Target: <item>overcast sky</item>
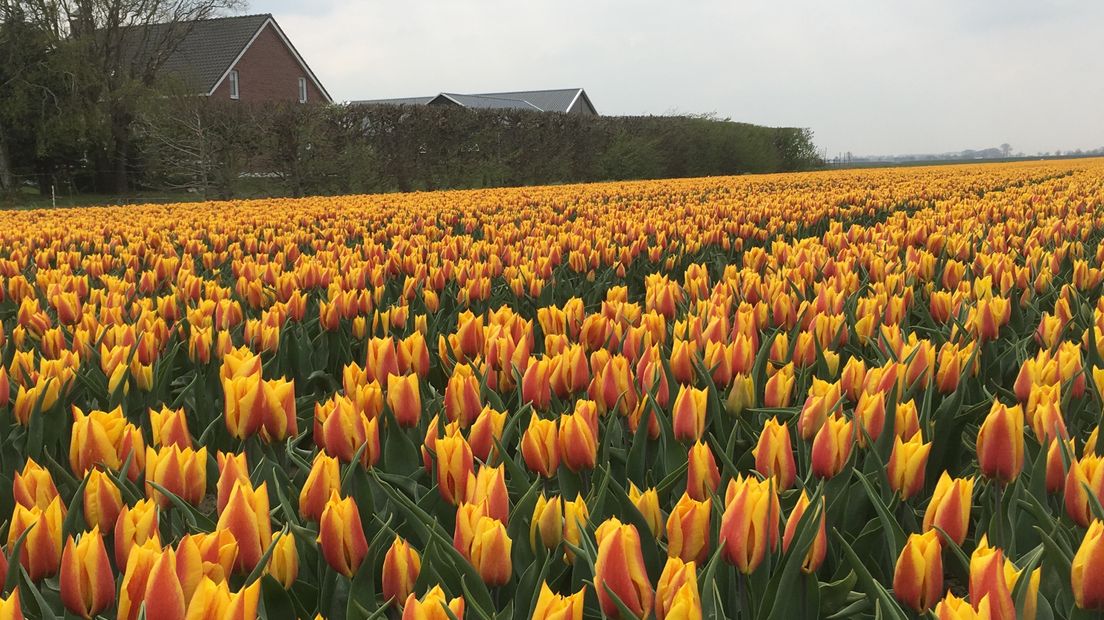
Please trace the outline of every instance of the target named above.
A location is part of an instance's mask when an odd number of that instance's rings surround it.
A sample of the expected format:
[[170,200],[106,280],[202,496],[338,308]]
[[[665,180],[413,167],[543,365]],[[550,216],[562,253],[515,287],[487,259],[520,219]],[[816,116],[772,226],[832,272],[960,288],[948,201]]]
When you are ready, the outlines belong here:
[[705,113],[761,124],[812,127],[818,144],[831,155],[850,151],[856,154],[931,153],[1009,144],[1026,153],[1104,147],[1104,2],[1097,0],[834,0],[668,0],[664,2],[595,0],[251,0],[249,12],[271,12],[336,100],[431,95],[442,91],[469,92],[584,87],[601,114]]

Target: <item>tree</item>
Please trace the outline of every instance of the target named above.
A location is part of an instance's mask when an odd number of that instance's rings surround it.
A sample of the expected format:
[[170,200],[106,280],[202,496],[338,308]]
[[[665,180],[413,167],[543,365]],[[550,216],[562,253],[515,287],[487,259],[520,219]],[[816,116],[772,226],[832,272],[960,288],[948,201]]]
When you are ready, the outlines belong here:
[[1002,143],[999,148],[1001,152],[1003,158],[1008,158],[1011,154],[1013,149],[1011,145],[1007,143]]
[[[75,102],[97,126],[88,128],[97,143],[90,154],[100,175],[97,187],[122,193],[128,190],[134,123],[142,102],[157,93],[160,70],[198,20],[206,19],[243,6],[243,0],[0,0],[6,7],[2,16],[6,24],[13,15],[31,26],[29,30],[47,38],[47,62],[55,65],[64,61],[71,63],[64,71],[71,79],[69,91]],[[19,47],[23,38],[12,43]]]

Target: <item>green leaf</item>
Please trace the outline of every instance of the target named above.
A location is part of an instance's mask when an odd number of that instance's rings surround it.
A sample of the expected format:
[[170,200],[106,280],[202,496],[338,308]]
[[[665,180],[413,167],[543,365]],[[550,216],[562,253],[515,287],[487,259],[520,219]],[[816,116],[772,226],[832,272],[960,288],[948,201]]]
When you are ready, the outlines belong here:
[[883,586],[873,578],[862,561],[847,542],[839,531],[833,528],[833,535],[840,545],[845,557],[851,566],[864,590],[868,595],[873,598],[883,613],[894,620],[906,620],[907,617],[895,600]]

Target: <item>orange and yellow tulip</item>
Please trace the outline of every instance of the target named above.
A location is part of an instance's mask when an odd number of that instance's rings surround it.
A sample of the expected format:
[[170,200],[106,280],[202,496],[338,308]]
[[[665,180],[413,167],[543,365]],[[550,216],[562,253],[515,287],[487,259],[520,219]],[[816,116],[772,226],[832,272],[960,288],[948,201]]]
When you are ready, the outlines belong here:
[[350,577],[356,573],[368,552],[368,545],[364,532],[359,511],[352,498],[342,498],[334,491],[323,512],[320,522],[318,541],[323,556],[332,568],[345,576]]
[[60,573],[60,592],[63,603],[68,610],[85,618],[91,618],[111,605],[115,599],[115,581],[102,536],[97,526],[74,542],[72,537],[68,538],[62,555]]

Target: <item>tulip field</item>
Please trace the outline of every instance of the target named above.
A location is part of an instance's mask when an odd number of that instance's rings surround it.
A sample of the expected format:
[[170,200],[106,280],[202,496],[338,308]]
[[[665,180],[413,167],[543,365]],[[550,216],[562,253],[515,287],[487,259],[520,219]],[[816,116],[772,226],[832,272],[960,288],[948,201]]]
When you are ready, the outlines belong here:
[[1104,395],[1104,160],[1090,159],[447,192],[0,212],[0,618],[519,620],[769,618],[1097,618],[1104,607],[1104,444],[1098,441]]

